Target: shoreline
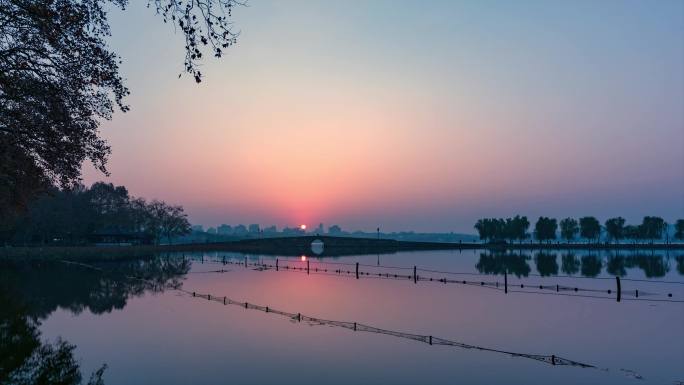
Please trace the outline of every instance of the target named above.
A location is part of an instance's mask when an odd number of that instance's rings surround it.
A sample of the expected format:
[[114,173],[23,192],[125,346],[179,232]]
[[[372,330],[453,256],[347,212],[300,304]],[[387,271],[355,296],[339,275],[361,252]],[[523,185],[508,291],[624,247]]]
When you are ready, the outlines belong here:
[[[114,260],[147,257],[166,252],[187,252],[220,251],[253,254],[293,256],[308,255],[321,257],[372,254],[388,254],[405,251],[444,250],[484,250],[495,251],[518,250],[555,250],[632,250],[655,251],[684,250],[684,243],[623,243],[619,244],[593,243],[532,243],[510,244],[460,243],[398,241],[391,239],[381,239],[321,236],[304,236],[238,240],[227,242],[160,245],[133,245],[117,246],[113,245],[103,246],[90,245],[84,246],[34,246],[0,247],[0,259],[16,259],[49,260],[60,258],[68,258],[82,260]],[[323,251],[317,254],[312,252],[310,243],[316,240],[322,240],[324,245]]]

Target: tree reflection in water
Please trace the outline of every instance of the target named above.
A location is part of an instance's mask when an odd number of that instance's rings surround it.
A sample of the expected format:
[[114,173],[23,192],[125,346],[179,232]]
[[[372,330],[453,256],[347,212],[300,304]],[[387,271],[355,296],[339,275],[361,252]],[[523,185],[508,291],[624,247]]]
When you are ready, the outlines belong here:
[[586,255],[581,257],[581,274],[586,277],[594,277],[598,276],[601,272],[602,268],[602,259],[595,255]]
[[571,275],[577,274],[580,270],[580,262],[574,253],[569,252],[562,255],[562,259],[561,270],[564,274]]
[[669,261],[661,256],[645,254],[638,254],[626,257],[625,266],[629,268],[637,267],[643,270],[647,278],[657,278],[665,276],[670,269]]
[[541,276],[545,276],[558,275],[559,267],[556,260],[557,259],[555,254],[546,253],[542,252],[538,252],[535,256],[535,260],[536,266],[538,271]]
[[518,277],[527,277],[531,270],[527,262],[530,258],[530,257],[521,253],[517,254],[508,252],[493,252],[491,253],[481,253],[476,268],[480,273],[497,275],[501,275],[505,273],[514,274]]
[[[41,341],[39,328],[42,320],[46,318],[59,307],[65,308],[77,314],[85,310],[100,314],[123,308],[129,298],[142,295],[146,292],[160,292],[170,288],[178,288],[181,284],[181,278],[190,270],[190,262],[184,260],[155,258],[114,263],[98,264],[103,271],[60,262],[32,262],[0,261],[0,384],[82,384],[83,380],[79,365],[73,353],[76,346],[60,339],[52,343]],[[103,384],[102,376],[107,365],[103,366],[91,375],[88,384]],[[130,276],[140,277],[146,280],[133,280]]]
[[606,271],[611,275],[623,277],[627,275],[626,267],[625,262],[625,256],[617,254],[607,256]]
[[[605,264],[607,274],[624,277],[628,275],[628,269],[641,269],[647,278],[657,278],[664,277],[670,270],[669,258],[659,254],[637,253],[626,255],[622,255],[618,253],[608,255],[605,259],[600,255],[592,254],[584,255],[578,258],[573,252],[561,253],[561,264],[559,269],[558,260],[558,253],[538,252],[533,256],[538,274],[545,277],[558,275],[559,271],[567,275],[573,275],[579,273],[585,277],[596,277],[600,275]],[[530,255],[521,252],[491,251],[493,252],[480,253],[479,260],[475,267],[480,273],[493,275],[514,274],[519,277],[528,277],[531,271],[528,261],[532,259]],[[676,257],[678,274],[684,275],[684,254]]]

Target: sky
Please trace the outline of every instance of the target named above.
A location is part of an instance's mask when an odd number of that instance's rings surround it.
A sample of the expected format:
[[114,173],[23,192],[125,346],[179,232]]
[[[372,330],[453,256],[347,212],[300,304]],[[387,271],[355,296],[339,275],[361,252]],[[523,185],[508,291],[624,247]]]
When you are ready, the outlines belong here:
[[110,47],[122,57],[121,71],[132,94],[126,99],[132,109],[102,124],[101,133],[112,146],[108,178],[86,165],[84,183],[103,180],[127,187],[132,195],[183,205],[192,223],[207,225],[246,223],[281,226],[338,224],[347,229],[474,232],[476,218],[522,214],[534,219],[541,215],[559,217],[593,215],[602,220],[619,215],[634,223],[646,215],[659,215],[670,221],[684,217],[684,1],[430,1],[252,1],[234,10],[232,21],[240,36],[223,58],[203,61],[204,81],[198,85],[188,76],[181,76],[184,54],[182,37],[140,0],[133,0],[125,11],[112,10]]

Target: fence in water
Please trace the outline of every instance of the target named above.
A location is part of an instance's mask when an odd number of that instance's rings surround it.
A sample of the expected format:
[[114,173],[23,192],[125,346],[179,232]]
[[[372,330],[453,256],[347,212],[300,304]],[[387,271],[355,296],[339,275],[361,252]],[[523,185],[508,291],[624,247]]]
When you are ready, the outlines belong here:
[[[357,332],[381,334],[423,343],[433,346],[448,346],[471,350],[475,350],[528,359],[554,366],[564,366],[597,369],[605,371],[610,369],[600,368],[594,365],[566,358],[553,354],[534,354],[517,352],[465,343],[435,336],[409,333],[393,330],[385,329],[356,322],[329,320],[300,313],[289,312],[273,308],[273,307],[238,301],[228,297],[207,293],[201,293],[179,287],[173,286],[168,288],[185,294],[190,298],[211,301],[225,306],[232,305],[247,310],[254,310],[266,313],[271,313],[288,319],[294,322],[304,322],[310,325],[324,325],[346,329]],[[64,260],[62,262],[79,267],[96,270],[104,274],[109,273],[106,269],[92,265]],[[156,282],[141,277],[126,275],[124,278],[156,284]],[[627,371],[625,368],[620,371]]]
[[204,294],[182,289],[177,289],[183,292],[190,295],[195,298],[199,298],[220,303],[224,305],[234,305],[246,309],[255,310],[273,314],[285,317],[297,322],[306,322],[312,325],[324,325],[348,329],[357,332],[363,332],[381,334],[425,343],[431,345],[439,345],[456,347],[496,353],[539,361],[550,365],[571,366],[586,368],[594,368],[596,366],[553,355],[547,355],[531,354],[515,352],[469,344],[437,337],[430,335],[421,335],[384,329],[355,322],[328,320],[310,316],[299,313],[292,313],[272,308],[272,307],[237,301],[224,296],[218,296],[210,294]]
[[[500,291],[504,293],[540,294],[602,299],[617,301],[638,301],[684,303],[684,299],[674,298],[673,291],[659,292],[648,289],[624,289],[621,282],[638,282],[663,285],[670,287],[684,287],[684,282],[634,279],[616,277],[589,277],[557,276],[553,278],[580,278],[605,282],[611,282],[610,286],[601,288],[572,285],[565,283],[541,283],[534,284],[526,283],[506,273],[498,279],[491,275],[474,273],[444,271],[414,267],[375,265],[356,263],[314,261],[313,265],[309,259],[297,262],[290,259],[282,260],[276,258],[274,262],[250,261],[245,257],[241,259],[221,257],[210,259],[201,258],[202,263],[240,266],[257,270],[271,270],[281,272],[291,272],[361,279],[362,278],[400,280],[416,283],[427,282],[473,286]],[[200,273],[226,273],[226,269],[197,272]],[[457,280],[454,276],[461,276]],[[478,277],[477,281],[471,277]]]

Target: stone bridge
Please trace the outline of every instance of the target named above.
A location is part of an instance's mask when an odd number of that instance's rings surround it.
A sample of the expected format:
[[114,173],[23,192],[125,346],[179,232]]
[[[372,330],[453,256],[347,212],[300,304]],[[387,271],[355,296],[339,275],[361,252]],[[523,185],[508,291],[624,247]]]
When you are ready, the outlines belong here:
[[[228,251],[234,251],[246,253],[274,255],[288,255],[292,256],[307,255],[332,256],[366,254],[377,254],[392,253],[400,251],[423,250],[434,250],[468,248],[469,245],[453,243],[419,242],[410,242],[385,239],[305,235],[307,236],[265,238],[240,240],[239,241],[205,244],[200,247],[206,249]],[[315,244],[312,250],[312,243],[322,243],[322,250]]]

